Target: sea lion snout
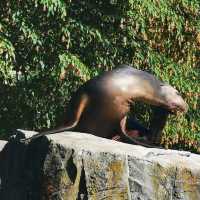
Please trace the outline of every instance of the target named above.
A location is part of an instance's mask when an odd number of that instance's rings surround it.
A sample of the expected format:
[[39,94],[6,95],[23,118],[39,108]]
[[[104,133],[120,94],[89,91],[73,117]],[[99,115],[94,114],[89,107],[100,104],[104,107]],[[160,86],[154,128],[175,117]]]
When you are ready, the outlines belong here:
[[176,89],[169,85],[164,85],[162,86],[161,87],[161,92],[165,102],[166,102],[166,108],[172,113],[176,114],[177,112],[186,113],[188,110],[188,105],[184,100]]
[[170,109],[172,112],[173,113],[177,113],[178,111],[184,113],[186,113],[188,110],[188,105],[182,98],[182,101],[172,102],[170,105]]

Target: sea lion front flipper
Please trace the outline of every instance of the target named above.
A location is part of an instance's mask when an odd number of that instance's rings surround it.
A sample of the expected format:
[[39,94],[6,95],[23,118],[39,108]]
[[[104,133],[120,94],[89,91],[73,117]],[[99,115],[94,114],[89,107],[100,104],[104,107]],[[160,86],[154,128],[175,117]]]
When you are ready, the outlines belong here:
[[140,141],[136,139],[129,136],[127,132],[126,127],[127,116],[126,116],[120,121],[121,135],[121,139],[126,143],[140,145],[145,147],[156,148],[160,148],[160,147],[149,144],[145,143],[147,142],[143,140],[144,141]]
[[159,107],[154,107],[153,112],[153,116],[150,122],[150,130],[152,134],[151,138],[151,142],[155,144],[160,144],[161,142],[162,137],[162,133],[167,121],[168,117],[170,113],[166,109]]

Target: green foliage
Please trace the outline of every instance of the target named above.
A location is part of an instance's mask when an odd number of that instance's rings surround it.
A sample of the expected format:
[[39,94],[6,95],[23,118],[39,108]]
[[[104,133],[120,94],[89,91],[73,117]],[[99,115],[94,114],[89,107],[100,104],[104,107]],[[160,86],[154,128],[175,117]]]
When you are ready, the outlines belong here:
[[[165,131],[163,141],[167,146],[178,145],[182,148],[197,150],[199,141],[200,123],[199,101],[200,89],[200,17],[199,13],[200,5],[199,0],[136,0],[120,1],[116,0],[104,1],[85,0],[79,1],[45,0],[36,0],[14,1],[1,1],[0,12],[0,96],[0,135],[5,135],[6,131],[14,128],[41,129],[55,126],[62,118],[66,104],[72,92],[82,83],[103,71],[111,69],[118,64],[128,63],[138,68],[149,71],[176,87],[186,99],[190,107],[189,111],[186,116],[176,117],[171,117]],[[139,117],[144,121],[146,115]]]

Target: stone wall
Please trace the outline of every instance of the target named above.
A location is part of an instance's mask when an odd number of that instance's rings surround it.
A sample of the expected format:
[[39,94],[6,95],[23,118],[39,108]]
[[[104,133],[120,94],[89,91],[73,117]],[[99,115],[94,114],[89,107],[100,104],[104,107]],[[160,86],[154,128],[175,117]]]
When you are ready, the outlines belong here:
[[19,138],[24,136],[29,137],[36,133],[28,131],[23,131],[24,133],[19,133],[7,143],[0,141],[0,147],[4,146],[0,154],[0,200],[41,200],[51,199],[62,200],[124,200],[128,199],[133,200],[196,200],[200,199],[200,155],[190,153],[181,151],[147,148],[135,145],[126,144],[82,133],[66,132],[36,139],[27,144],[19,142]]

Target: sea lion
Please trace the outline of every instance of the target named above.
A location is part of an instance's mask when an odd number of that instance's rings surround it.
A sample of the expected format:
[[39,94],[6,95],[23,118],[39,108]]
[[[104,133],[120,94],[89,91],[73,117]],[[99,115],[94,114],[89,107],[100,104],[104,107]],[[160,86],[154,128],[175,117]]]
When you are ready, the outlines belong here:
[[105,72],[83,84],[75,93],[72,97],[67,108],[66,116],[64,124],[62,127],[37,134],[30,138],[24,140],[26,141],[48,134],[58,133],[69,130],[88,133],[98,136],[111,139],[119,131],[123,138],[125,138],[136,144],[143,144],[132,139],[127,134],[125,124],[126,124],[127,116],[130,110],[130,106],[136,101],[140,101],[149,104],[163,108],[172,113],[176,113],[177,111],[186,112],[188,108],[187,104],[178,93],[178,91],[171,86],[157,79],[149,73],[136,69],[127,65],[122,65],[112,70]]

